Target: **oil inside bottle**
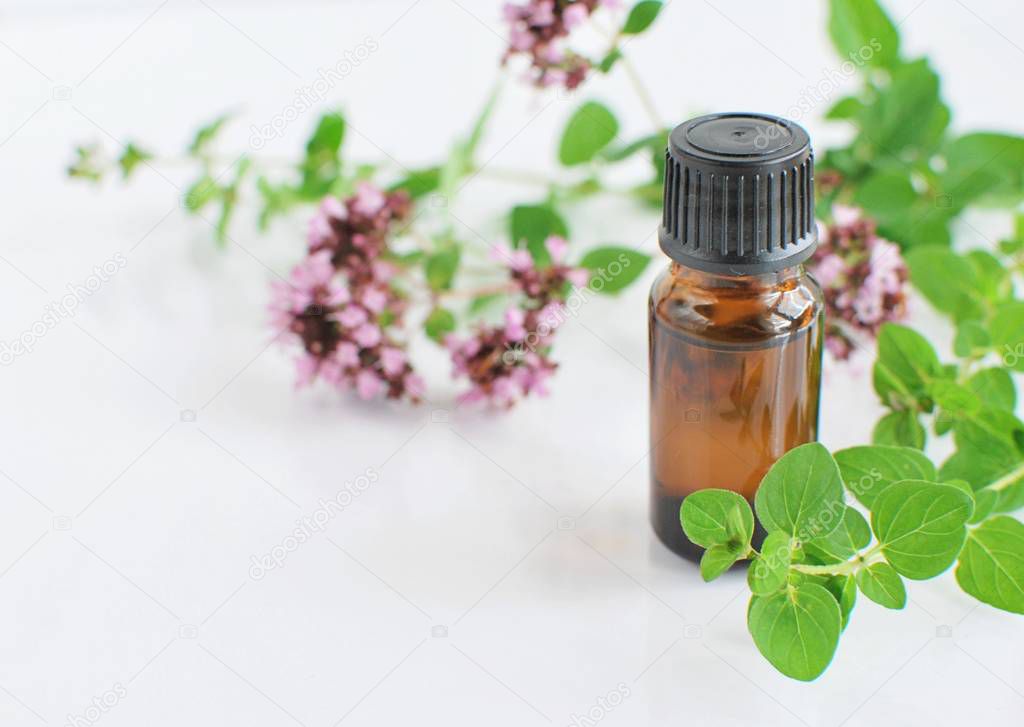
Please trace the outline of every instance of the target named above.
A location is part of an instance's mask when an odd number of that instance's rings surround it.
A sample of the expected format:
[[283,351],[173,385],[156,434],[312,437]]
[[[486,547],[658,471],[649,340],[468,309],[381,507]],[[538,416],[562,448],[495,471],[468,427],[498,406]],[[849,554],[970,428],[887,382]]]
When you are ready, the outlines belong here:
[[706,487],[734,490],[752,502],[760,480],[774,462],[789,449],[817,438],[822,339],[820,289],[800,268],[759,276],[733,277],[711,275],[674,265],[653,286],[650,307],[651,522],[657,535],[673,552],[698,561],[703,551],[685,537],[680,523],[679,510],[685,496]]

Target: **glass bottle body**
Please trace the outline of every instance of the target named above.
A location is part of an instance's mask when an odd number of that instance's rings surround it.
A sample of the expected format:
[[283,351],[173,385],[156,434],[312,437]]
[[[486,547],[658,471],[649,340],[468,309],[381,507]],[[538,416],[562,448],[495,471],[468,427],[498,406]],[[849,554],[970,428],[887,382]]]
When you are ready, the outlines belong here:
[[758,485],[768,468],[787,450],[817,438],[824,308],[820,287],[800,266],[761,275],[733,276],[701,272],[673,263],[653,284],[649,303],[651,518],[656,535],[676,553],[697,561],[703,550],[685,538],[678,517],[683,498],[699,489],[720,488],[736,491],[752,502]]

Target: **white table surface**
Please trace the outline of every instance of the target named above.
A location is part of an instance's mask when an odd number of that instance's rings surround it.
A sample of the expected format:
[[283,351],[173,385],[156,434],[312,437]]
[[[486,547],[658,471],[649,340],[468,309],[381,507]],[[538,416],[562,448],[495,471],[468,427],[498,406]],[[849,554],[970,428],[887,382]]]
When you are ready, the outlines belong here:
[[[303,252],[303,214],[258,237],[251,205],[240,213],[227,251],[214,250],[209,226],[178,208],[188,174],[170,164],[97,189],[62,178],[74,141],[136,137],[166,149],[181,149],[198,123],[224,109],[239,108],[243,117],[225,137],[225,152],[244,151],[248,126],[273,117],[322,68],[370,37],[380,48],[330,93],[360,131],[349,134],[353,156],[371,159],[384,151],[410,165],[438,157],[487,94],[501,47],[498,1],[287,2],[6,2],[0,4],[0,210],[0,339],[10,341],[42,317],[48,305],[120,252],[127,264],[0,376],[0,724],[207,725],[586,724],[585,717],[609,725],[1011,725],[1024,713],[1024,619],[979,606],[946,578],[912,585],[905,613],[888,612],[862,598],[831,670],[812,686],[781,678],[758,656],[745,629],[745,584],[738,574],[704,586],[696,570],[658,545],[647,526],[645,285],[589,305],[559,333],[553,397],[529,402],[504,417],[453,408],[445,355],[418,341],[435,403],[417,408],[361,404],[324,389],[293,393],[289,354],[268,344],[264,310],[271,271],[285,273]],[[675,1],[653,34],[630,47],[669,119],[726,107],[783,112],[836,61],[825,38],[821,3]],[[910,50],[935,54],[959,127],[1021,130],[1024,11],[998,0],[892,0]],[[512,87],[483,151],[495,165],[544,169],[573,100]],[[862,361],[827,371],[821,437],[830,448],[864,442],[879,411]],[[614,241],[655,250],[653,216],[607,199],[572,211],[575,245]],[[307,516],[369,468],[378,480],[273,570],[253,578],[250,558],[270,552]],[[475,180],[457,206],[468,239],[500,240],[499,212],[533,190]],[[581,96],[611,100],[622,117],[624,138],[649,128],[622,76],[587,85]],[[313,119],[309,113],[266,151],[296,154]],[[945,325],[918,301],[913,322],[948,345]],[[1009,227],[1005,219],[973,215],[971,224],[993,239]],[[845,132],[808,121],[820,146]],[[714,50],[719,42],[739,46],[724,62]],[[965,226],[967,244],[988,244]]]

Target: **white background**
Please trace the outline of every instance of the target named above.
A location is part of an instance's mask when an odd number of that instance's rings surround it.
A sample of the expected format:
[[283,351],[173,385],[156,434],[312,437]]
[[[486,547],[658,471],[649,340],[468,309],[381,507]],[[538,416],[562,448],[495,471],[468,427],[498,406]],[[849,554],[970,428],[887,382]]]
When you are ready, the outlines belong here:
[[[781,678],[756,652],[745,629],[745,584],[738,574],[704,586],[695,570],[656,543],[646,523],[647,469],[645,283],[616,300],[593,301],[559,333],[553,395],[501,416],[461,409],[440,422],[455,393],[443,354],[418,340],[434,403],[417,408],[362,404],[323,389],[294,393],[289,353],[268,345],[267,284],[302,256],[305,215],[278,223],[266,237],[254,231],[255,205],[242,209],[226,251],[213,249],[209,224],[181,212],[178,200],[192,178],[183,167],[159,162],[127,186],[115,180],[96,188],[63,179],[74,142],[136,139],[176,154],[199,123],[228,108],[242,113],[222,142],[228,160],[246,150],[249,125],[267,123],[303,85],[369,38],[380,47],[329,95],[350,116],[349,154],[364,160],[390,155],[409,167],[439,158],[488,94],[503,45],[498,1],[258,2],[9,0],[0,6],[0,291],[0,340],[12,341],[96,266],[121,253],[126,267],[0,375],[0,725],[87,724],[94,699],[120,694],[96,722],[105,725],[220,725],[571,724],[594,707],[606,725],[889,725],[1018,724],[1024,707],[1024,620],[977,604],[958,591],[951,577],[910,585],[911,603],[899,614],[861,599],[832,668],[812,686]],[[837,62],[826,40],[824,3],[675,0],[651,35],[628,46],[667,120],[725,108],[784,113]],[[889,0],[909,53],[932,53],[959,130],[989,127],[1021,131],[1022,10],[999,0]],[[548,170],[557,132],[580,98],[602,98],[620,111],[623,139],[647,133],[651,125],[619,72],[568,99],[511,84],[482,153],[495,166]],[[862,360],[827,371],[821,438],[832,448],[866,441],[879,410]],[[622,202],[603,200],[572,211],[574,246],[616,241],[655,253],[655,216]],[[250,558],[268,553],[305,516],[370,467],[379,479],[319,534],[258,581],[250,577]],[[536,190],[475,180],[455,208],[466,240],[481,246],[501,239],[500,212]],[[1009,228],[1005,218],[974,215],[958,232],[964,245],[987,245]],[[314,119],[310,112],[265,152],[297,155]],[[950,333],[922,302],[915,302],[912,321],[946,345]],[[806,122],[820,147],[844,137],[844,127],[820,125],[817,112]],[[603,714],[599,700],[618,688],[630,696]]]

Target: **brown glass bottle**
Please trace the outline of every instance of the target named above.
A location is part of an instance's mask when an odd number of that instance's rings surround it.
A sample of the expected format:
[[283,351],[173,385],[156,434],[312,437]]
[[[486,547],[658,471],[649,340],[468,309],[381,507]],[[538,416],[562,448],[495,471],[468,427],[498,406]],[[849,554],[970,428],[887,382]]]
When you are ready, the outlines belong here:
[[752,502],[765,471],[786,451],[817,437],[824,305],[821,290],[801,265],[817,244],[813,216],[813,162],[806,133],[790,121],[758,115],[728,114],[697,118],[677,128],[670,137],[664,216],[660,237],[662,249],[674,260],[653,284],[649,301],[651,521],[658,538],[676,553],[698,561],[703,550],[684,537],[679,514],[683,499],[699,489],[720,488],[736,491]]

